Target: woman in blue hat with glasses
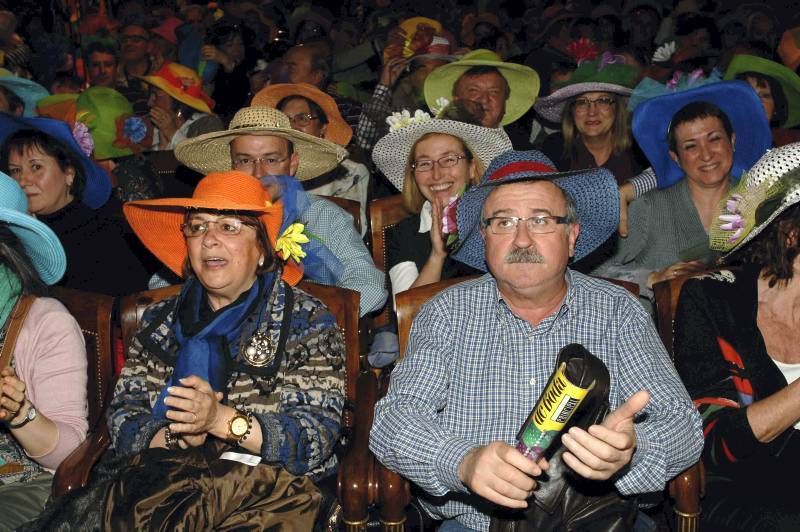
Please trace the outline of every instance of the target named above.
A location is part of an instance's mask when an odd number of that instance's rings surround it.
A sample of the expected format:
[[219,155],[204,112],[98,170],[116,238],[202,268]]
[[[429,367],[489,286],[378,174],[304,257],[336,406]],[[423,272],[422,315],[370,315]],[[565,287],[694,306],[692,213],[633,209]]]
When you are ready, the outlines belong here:
[[83,336],[77,322],[59,302],[46,296],[47,286],[56,283],[65,272],[66,260],[64,250],[55,234],[44,224],[29,215],[26,195],[10,177],[0,171],[0,476],[0,530],[11,530],[39,514],[50,494],[54,471],[63,459],[84,440],[88,429],[86,388],[87,382],[87,362]]

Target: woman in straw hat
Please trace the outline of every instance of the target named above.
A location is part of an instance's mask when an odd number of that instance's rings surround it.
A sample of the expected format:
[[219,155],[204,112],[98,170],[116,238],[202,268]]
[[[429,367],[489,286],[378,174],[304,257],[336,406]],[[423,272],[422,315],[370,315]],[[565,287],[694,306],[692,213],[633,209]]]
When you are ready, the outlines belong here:
[[491,129],[461,121],[433,118],[418,110],[412,118],[406,110],[406,118],[400,112],[390,117],[390,132],[376,143],[372,159],[388,179],[402,193],[404,206],[412,214],[388,231],[386,242],[387,258],[386,267],[390,278],[393,294],[448,278],[471,274],[475,271],[449,257],[448,240],[455,240],[455,201],[466,189],[479,181],[485,169],[496,156],[512,148],[511,142],[502,128]]
[[702,530],[798,530],[800,515],[795,495],[784,488],[794,482],[800,463],[800,392],[800,321],[796,310],[800,305],[800,168],[800,144],[791,144],[767,152],[720,204],[710,235],[711,247],[726,254],[723,262],[737,265],[685,281],[675,317],[675,365],[704,419],[706,443],[702,456],[706,471],[706,485],[702,516]]
[[150,110],[149,117],[156,129],[153,140],[153,148],[157,150],[172,150],[182,140],[203,134],[224,129],[224,125],[218,117],[211,112],[215,103],[203,90],[202,81],[195,71],[177,63],[166,63],[158,71],[141,79],[151,86],[148,104]]
[[[173,458],[211,460],[212,468],[223,467],[219,479],[235,494],[218,504],[231,505],[237,496],[255,497],[258,505],[292,496],[303,513],[280,514],[282,510],[242,513],[253,499],[244,499],[225,518],[250,520],[265,529],[291,517],[297,529],[311,530],[319,499],[312,482],[333,473],[337,461],[332,450],[338,438],[344,397],[343,341],[333,316],[316,300],[291,286],[303,275],[286,253],[297,259],[297,242],[277,242],[281,255],[274,250],[282,218],[282,203],[273,203],[257,179],[236,170],[209,174],[199,182],[191,198],[143,200],[124,204],[124,214],[139,238],[169,269],[187,279],[179,295],[147,308],[123,368],[108,410],[112,445],[118,456],[138,453],[148,472],[160,471],[160,480],[137,488],[137,497],[109,501],[106,509],[135,529],[151,523],[152,498],[164,497],[163,506],[172,504],[181,492],[160,489],[183,480]],[[177,512],[161,525],[172,529],[182,523],[193,529],[225,528],[225,522],[195,522],[193,512]],[[227,450],[251,456],[259,466],[226,466],[219,456]],[[136,478],[122,476],[113,483],[137,483]],[[167,448],[167,454],[148,454],[147,448]],[[205,497],[196,504],[209,504],[215,514],[215,501]]]
[[581,63],[567,82],[548,96],[537,100],[533,108],[547,121],[561,123],[561,132],[548,136],[541,149],[554,162],[559,170],[566,171],[602,167],[611,170],[620,185],[641,172],[646,166],[643,155],[634,148],[630,130],[630,115],[627,108],[628,97],[632,92],[631,87],[638,81],[635,67],[625,64],[623,58],[606,52],[598,59]]
[[55,283],[64,273],[66,260],[64,251],[56,235],[44,224],[29,215],[26,195],[14,180],[0,171],[0,347],[0,483],[0,530],[11,530],[40,514],[50,494],[54,471],[63,459],[84,440],[87,430],[87,363],[83,336],[77,322],[59,302],[46,296],[47,286]]

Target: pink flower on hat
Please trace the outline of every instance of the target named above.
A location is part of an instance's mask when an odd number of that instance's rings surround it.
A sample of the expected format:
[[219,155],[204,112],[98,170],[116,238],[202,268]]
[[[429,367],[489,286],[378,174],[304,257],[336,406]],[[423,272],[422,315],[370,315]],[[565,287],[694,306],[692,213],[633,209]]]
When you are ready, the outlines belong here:
[[75,121],[72,128],[72,135],[80,147],[84,154],[88,157],[90,157],[94,149],[94,141],[87,125],[79,121]]

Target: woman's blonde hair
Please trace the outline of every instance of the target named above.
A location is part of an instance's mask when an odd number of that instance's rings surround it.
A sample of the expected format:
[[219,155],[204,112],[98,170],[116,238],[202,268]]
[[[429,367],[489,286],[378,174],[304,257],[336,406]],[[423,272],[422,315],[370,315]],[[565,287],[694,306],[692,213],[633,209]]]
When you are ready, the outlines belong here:
[[[612,128],[613,155],[618,155],[629,149],[631,145],[630,116],[626,104],[627,98],[619,95],[611,94],[615,101],[615,105],[614,122]],[[571,159],[575,158],[577,145],[576,143],[579,138],[580,134],[577,130],[573,115],[573,111],[576,99],[583,95],[575,95],[564,108],[562,115],[562,130],[564,155]]]
[[414,171],[411,165],[413,164],[415,151],[418,143],[432,136],[439,135],[451,136],[459,141],[466,155],[466,159],[471,166],[471,173],[468,185],[473,186],[479,182],[485,170],[483,163],[472,153],[464,141],[460,138],[454,135],[447,133],[431,132],[424,135],[417,140],[412,147],[409,153],[409,157],[406,163],[403,183],[402,196],[405,208],[410,212],[415,214],[420,212],[425,201],[426,201],[419,189],[414,176]]

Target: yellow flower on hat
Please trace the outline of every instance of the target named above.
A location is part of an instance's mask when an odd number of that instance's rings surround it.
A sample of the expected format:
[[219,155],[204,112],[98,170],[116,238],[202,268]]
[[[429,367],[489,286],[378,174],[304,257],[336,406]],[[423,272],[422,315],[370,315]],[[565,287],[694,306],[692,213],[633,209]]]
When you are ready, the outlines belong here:
[[309,242],[309,238],[305,233],[305,225],[301,223],[294,223],[289,226],[278,239],[275,245],[276,251],[282,260],[287,261],[290,259],[300,263],[300,259],[306,257],[306,252],[302,250],[301,244],[305,244]]

